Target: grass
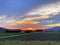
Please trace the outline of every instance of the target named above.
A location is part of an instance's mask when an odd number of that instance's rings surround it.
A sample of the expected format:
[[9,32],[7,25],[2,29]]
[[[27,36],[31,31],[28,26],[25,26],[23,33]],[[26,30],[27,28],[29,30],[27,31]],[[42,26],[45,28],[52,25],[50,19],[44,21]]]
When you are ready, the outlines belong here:
[[[5,41],[0,41],[0,45],[60,45],[60,41],[26,41],[14,40],[3,40]],[[24,33],[23,34],[21,33],[0,33],[0,37],[2,37],[14,35],[26,35],[27,34],[27,35],[31,34],[33,33]],[[60,34],[60,32],[35,32],[35,33],[32,34],[35,34]]]
[[10,36],[19,35],[23,35],[25,33],[0,33],[0,37],[5,37]]
[[33,33],[0,33],[0,37],[12,36],[17,35],[25,35],[28,34],[26,35],[33,34],[60,34],[60,32],[35,32]]
[[7,41],[0,41],[0,45],[60,45],[60,41],[19,41],[15,40],[9,41],[5,40]]
[[60,32],[36,32],[33,34],[60,34]]

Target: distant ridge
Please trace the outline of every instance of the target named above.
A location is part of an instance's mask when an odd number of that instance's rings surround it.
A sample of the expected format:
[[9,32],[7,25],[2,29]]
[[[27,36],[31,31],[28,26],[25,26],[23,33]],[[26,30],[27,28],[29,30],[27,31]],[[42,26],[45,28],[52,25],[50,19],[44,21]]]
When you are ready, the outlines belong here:
[[56,31],[60,31],[60,26],[56,26],[58,27],[55,27],[44,30],[46,32]]
[[0,27],[0,30],[5,29],[6,31],[6,28]]

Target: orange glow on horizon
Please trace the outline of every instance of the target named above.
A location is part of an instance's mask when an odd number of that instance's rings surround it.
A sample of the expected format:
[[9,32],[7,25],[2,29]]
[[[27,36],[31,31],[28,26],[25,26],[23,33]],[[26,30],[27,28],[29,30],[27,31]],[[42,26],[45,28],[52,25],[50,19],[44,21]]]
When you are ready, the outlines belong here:
[[21,28],[21,30],[36,30],[38,29],[43,30],[47,28],[43,27],[39,28],[31,27],[23,27],[25,28]]
[[35,28],[28,28],[24,27],[26,28],[19,28],[22,30],[35,30]]
[[37,29],[43,30],[47,28],[48,27],[42,26],[44,27],[27,27],[29,26],[21,28],[19,26],[19,28],[16,26],[6,26],[3,28],[12,29],[16,29],[27,30],[39,30]]
[[33,30],[33,28],[28,28],[28,30]]
[[3,28],[12,29],[18,29],[17,26],[6,26]]

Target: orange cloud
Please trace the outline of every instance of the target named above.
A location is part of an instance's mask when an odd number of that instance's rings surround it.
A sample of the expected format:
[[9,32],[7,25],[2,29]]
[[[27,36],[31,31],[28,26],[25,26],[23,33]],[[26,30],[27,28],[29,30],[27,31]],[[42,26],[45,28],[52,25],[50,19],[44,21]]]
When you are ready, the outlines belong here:
[[25,18],[27,19],[24,19],[20,21],[16,22],[19,24],[38,24],[38,22],[36,22],[30,18]]
[[36,24],[41,23],[34,20],[41,19],[49,18],[49,16],[47,15],[43,15],[41,16],[30,18],[24,18],[23,20],[19,21],[17,21],[17,24]]

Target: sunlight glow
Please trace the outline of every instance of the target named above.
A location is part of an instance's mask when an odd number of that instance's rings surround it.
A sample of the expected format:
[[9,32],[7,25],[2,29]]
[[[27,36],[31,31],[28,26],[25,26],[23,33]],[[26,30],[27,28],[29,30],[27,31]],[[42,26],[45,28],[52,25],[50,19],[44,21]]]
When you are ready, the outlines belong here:
[[28,30],[35,30],[32,28],[28,28]]
[[60,23],[56,23],[58,24],[49,24],[45,26],[50,26],[55,27],[56,26],[60,26]]

